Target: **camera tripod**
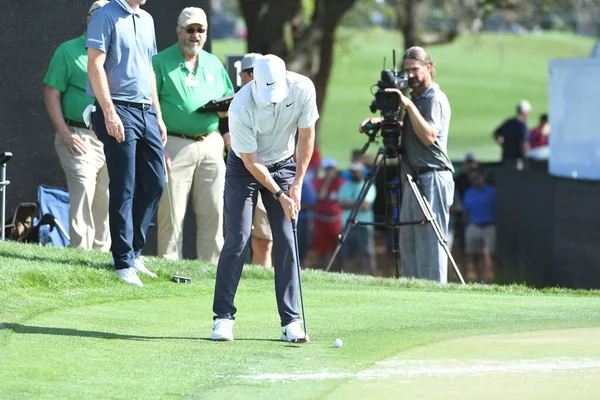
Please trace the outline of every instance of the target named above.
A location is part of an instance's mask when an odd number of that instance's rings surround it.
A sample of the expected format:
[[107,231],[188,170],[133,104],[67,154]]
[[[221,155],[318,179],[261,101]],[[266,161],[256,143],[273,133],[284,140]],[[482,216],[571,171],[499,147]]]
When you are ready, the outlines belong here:
[[[338,243],[325,271],[329,272],[352,226],[372,226],[385,228],[392,242],[392,253],[394,258],[396,279],[400,277],[400,255],[399,242],[394,235],[397,231],[399,236],[399,227],[409,225],[423,225],[429,223],[434,231],[439,243],[444,250],[462,284],[466,284],[452,255],[445,239],[432,211],[431,207],[422,192],[418,182],[413,177],[412,171],[408,168],[396,146],[389,143],[384,137],[384,145],[379,148],[371,169],[365,180],[344,227],[338,238]],[[363,222],[355,220],[370,188],[375,182],[381,168],[383,169],[385,208],[385,222]],[[399,194],[401,171],[405,170],[405,177],[418,202],[424,216],[424,220],[408,221],[400,221],[399,212],[400,198]],[[397,158],[396,169],[398,180],[398,184],[390,184],[387,179],[387,159]],[[361,150],[363,154],[375,137],[376,132],[369,135],[370,139]],[[393,206],[397,209],[396,215],[390,215]]]

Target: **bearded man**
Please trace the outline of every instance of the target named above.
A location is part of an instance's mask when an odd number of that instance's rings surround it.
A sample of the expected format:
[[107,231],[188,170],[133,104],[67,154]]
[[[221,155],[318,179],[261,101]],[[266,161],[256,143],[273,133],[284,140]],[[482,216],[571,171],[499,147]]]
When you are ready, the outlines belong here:
[[[401,107],[405,109],[403,124],[401,150],[404,158],[420,187],[433,212],[433,216],[441,230],[443,237],[447,239],[450,210],[454,197],[453,166],[447,154],[447,145],[451,112],[450,104],[446,95],[435,81],[435,64],[425,49],[415,46],[406,50],[403,59],[403,67],[409,78],[408,85],[413,90],[409,98],[397,89],[385,89],[396,93],[400,98]],[[448,257],[429,223],[424,225],[405,225],[400,227],[400,244],[404,276],[433,280],[442,283],[447,283],[447,271]],[[402,203],[400,213],[400,222],[424,220],[423,213],[415,195],[406,181],[402,191]],[[380,120],[375,118],[363,121],[362,130],[367,122],[376,123]]]

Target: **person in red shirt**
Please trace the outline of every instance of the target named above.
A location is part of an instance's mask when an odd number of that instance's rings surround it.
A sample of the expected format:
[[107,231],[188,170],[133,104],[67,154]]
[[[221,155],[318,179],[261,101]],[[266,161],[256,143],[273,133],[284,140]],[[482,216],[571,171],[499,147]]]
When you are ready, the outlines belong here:
[[550,127],[547,114],[543,114],[540,118],[539,125],[530,132],[529,139],[530,145],[530,149],[534,149],[540,147],[548,145],[548,140],[550,131]]
[[317,202],[314,211],[314,233],[312,243],[312,248],[315,254],[317,265],[325,267],[333,253],[337,244],[337,238],[342,229],[342,210],[338,202],[338,193],[345,180],[340,177],[334,159],[324,159],[321,165],[324,171],[324,177],[313,180],[313,186],[317,195]]

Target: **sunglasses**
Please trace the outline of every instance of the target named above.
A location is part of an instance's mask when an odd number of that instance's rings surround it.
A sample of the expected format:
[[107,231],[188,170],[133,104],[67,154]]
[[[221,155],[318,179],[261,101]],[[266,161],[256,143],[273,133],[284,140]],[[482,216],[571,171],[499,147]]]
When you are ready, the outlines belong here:
[[201,34],[206,33],[206,29],[202,28],[188,28],[184,30],[191,35],[197,32]]

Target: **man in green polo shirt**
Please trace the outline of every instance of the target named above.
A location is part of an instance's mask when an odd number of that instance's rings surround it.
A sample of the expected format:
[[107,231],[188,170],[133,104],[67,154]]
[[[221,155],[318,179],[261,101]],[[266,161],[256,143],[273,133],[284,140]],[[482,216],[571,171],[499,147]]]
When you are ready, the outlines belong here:
[[223,158],[224,140],[217,131],[220,117],[224,117],[227,113],[197,112],[198,108],[212,100],[234,94],[234,88],[223,65],[218,58],[202,49],[207,37],[207,16],[201,8],[187,7],[180,13],[176,30],[178,37],[177,43],[154,56],[153,65],[156,76],[158,94],[163,117],[169,137],[165,150],[169,175],[168,189],[163,193],[158,210],[158,255],[170,259],[181,258],[182,232],[188,197],[191,191],[197,226],[196,245],[198,259],[216,263],[223,244],[223,198],[225,174],[225,166]]
[[[57,48],[51,61],[44,79],[45,89],[45,103],[47,111],[56,130],[55,147],[66,177],[70,201],[69,220],[70,246],[85,249],[98,249],[102,251],[110,251],[110,239],[108,215],[108,175],[103,147],[93,130],[84,125],[83,110],[95,100],[86,94],[87,80],[87,67],[86,34],[63,43]],[[98,0],[93,3],[89,10],[87,18],[88,22],[95,11],[109,3],[109,0]]]

